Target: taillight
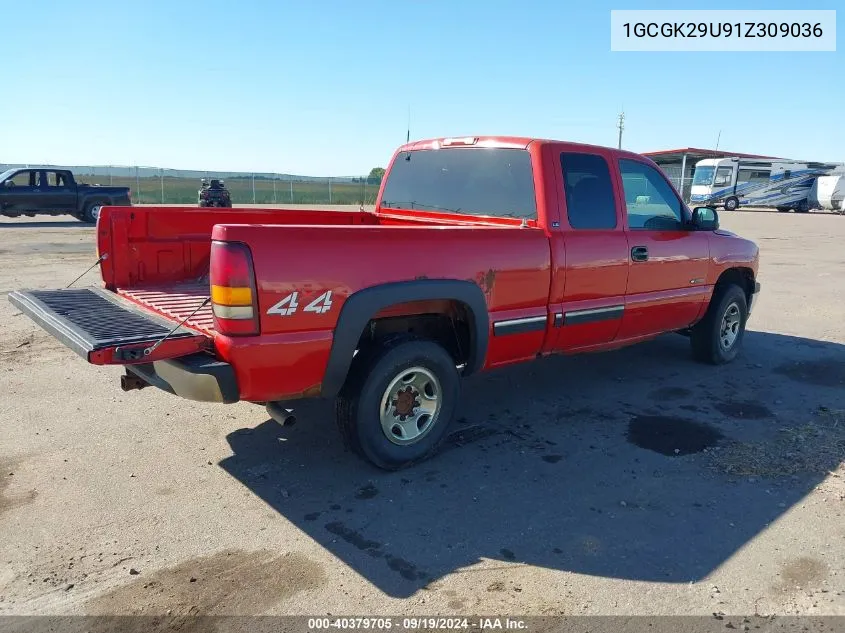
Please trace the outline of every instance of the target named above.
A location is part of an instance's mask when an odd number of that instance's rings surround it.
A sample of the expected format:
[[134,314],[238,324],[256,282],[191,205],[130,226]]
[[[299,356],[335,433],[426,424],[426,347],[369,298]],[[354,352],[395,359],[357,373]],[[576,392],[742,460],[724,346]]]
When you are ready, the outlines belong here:
[[257,295],[251,253],[245,244],[216,241],[211,244],[210,267],[211,300],[216,330],[222,334],[231,335],[257,335],[259,331],[259,321]]

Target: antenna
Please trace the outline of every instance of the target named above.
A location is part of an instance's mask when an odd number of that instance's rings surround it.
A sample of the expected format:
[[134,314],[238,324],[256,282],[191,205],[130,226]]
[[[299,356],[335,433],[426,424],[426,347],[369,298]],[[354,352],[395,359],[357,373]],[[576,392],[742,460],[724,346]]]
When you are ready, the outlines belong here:
[[411,112],[410,103],[408,106],[407,131],[406,136],[406,143],[410,141],[410,124]]
[[721,131],[720,129],[718,133],[717,140],[715,150],[718,151],[719,143],[720,141]]
[[624,121],[625,115],[623,110],[618,116],[618,121],[617,126],[619,131],[618,138],[618,149],[622,149],[622,135],[624,128]]

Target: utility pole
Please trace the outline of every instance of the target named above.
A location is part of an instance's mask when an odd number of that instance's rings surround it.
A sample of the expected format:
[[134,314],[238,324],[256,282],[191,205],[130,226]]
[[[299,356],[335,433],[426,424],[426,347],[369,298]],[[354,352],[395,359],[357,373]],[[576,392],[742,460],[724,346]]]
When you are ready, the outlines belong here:
[[618,121],[617,126],[619,131],[618,138],[618,149],[622,149],[622,135],[624,128],[624,120],[625,116],[624,112],[621,112],[618,117]]

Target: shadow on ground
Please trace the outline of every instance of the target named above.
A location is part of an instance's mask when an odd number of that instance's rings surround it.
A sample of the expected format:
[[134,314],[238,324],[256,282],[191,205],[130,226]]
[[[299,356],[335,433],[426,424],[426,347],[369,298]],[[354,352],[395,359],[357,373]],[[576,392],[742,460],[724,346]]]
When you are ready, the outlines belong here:
[[[676,334],[618,352],[587,356],[554,358],[470,378],[464,382],[462,409],[449,442],[436,458],[398,474],[378,471],[344,450],[335,429],[330,402],[308,401],[297,406],[299,424],[285,429],[270,419],[256,428],[236,430],[227,437],[234,454],[219,464],[274,509],[388,595],[405,598],[427,584],[483,559],[519,562],[578,573],[648,581],[690,582],[708,575],[809,492],[845,458],[845,423],[826,425],[825,414],[845,408],[845,346],[769,333],[747,332],[744,356],[728,367],[695,365],[689,358],[687,341]],[[817,446],[805,441],[818,431]]]

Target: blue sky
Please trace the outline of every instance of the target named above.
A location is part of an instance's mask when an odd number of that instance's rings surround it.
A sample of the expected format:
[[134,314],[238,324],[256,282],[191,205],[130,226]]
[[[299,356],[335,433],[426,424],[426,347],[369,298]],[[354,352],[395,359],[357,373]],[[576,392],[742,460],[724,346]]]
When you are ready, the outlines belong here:
[[[695,8],[684,2],[556,2],[490,0],[330,2],[152,0],[133,3],[49,0],[36,3],[5,3],[0,51],[4,61],[0,87],[0,162],[148,165],[188,169],[272,171],[310,175],[356,175],[387,162],[395,147],[404,141],[410,103],[412,138],[470,134],[507,134],[548,137],[615,146],[617,113],[624,107],[626,118],[623,146],[637,152],[686,146],[713,147],[721,129],[720,148],[814,160],[845,160],[845,55],[840,34],[836,53],[614,53],[609,50],[610,8]],[[794,2],[772,0],[762,3],[714,2],[705,8],[796,8]],[[836,9],[839,2],[820,1],[807,8]]]

